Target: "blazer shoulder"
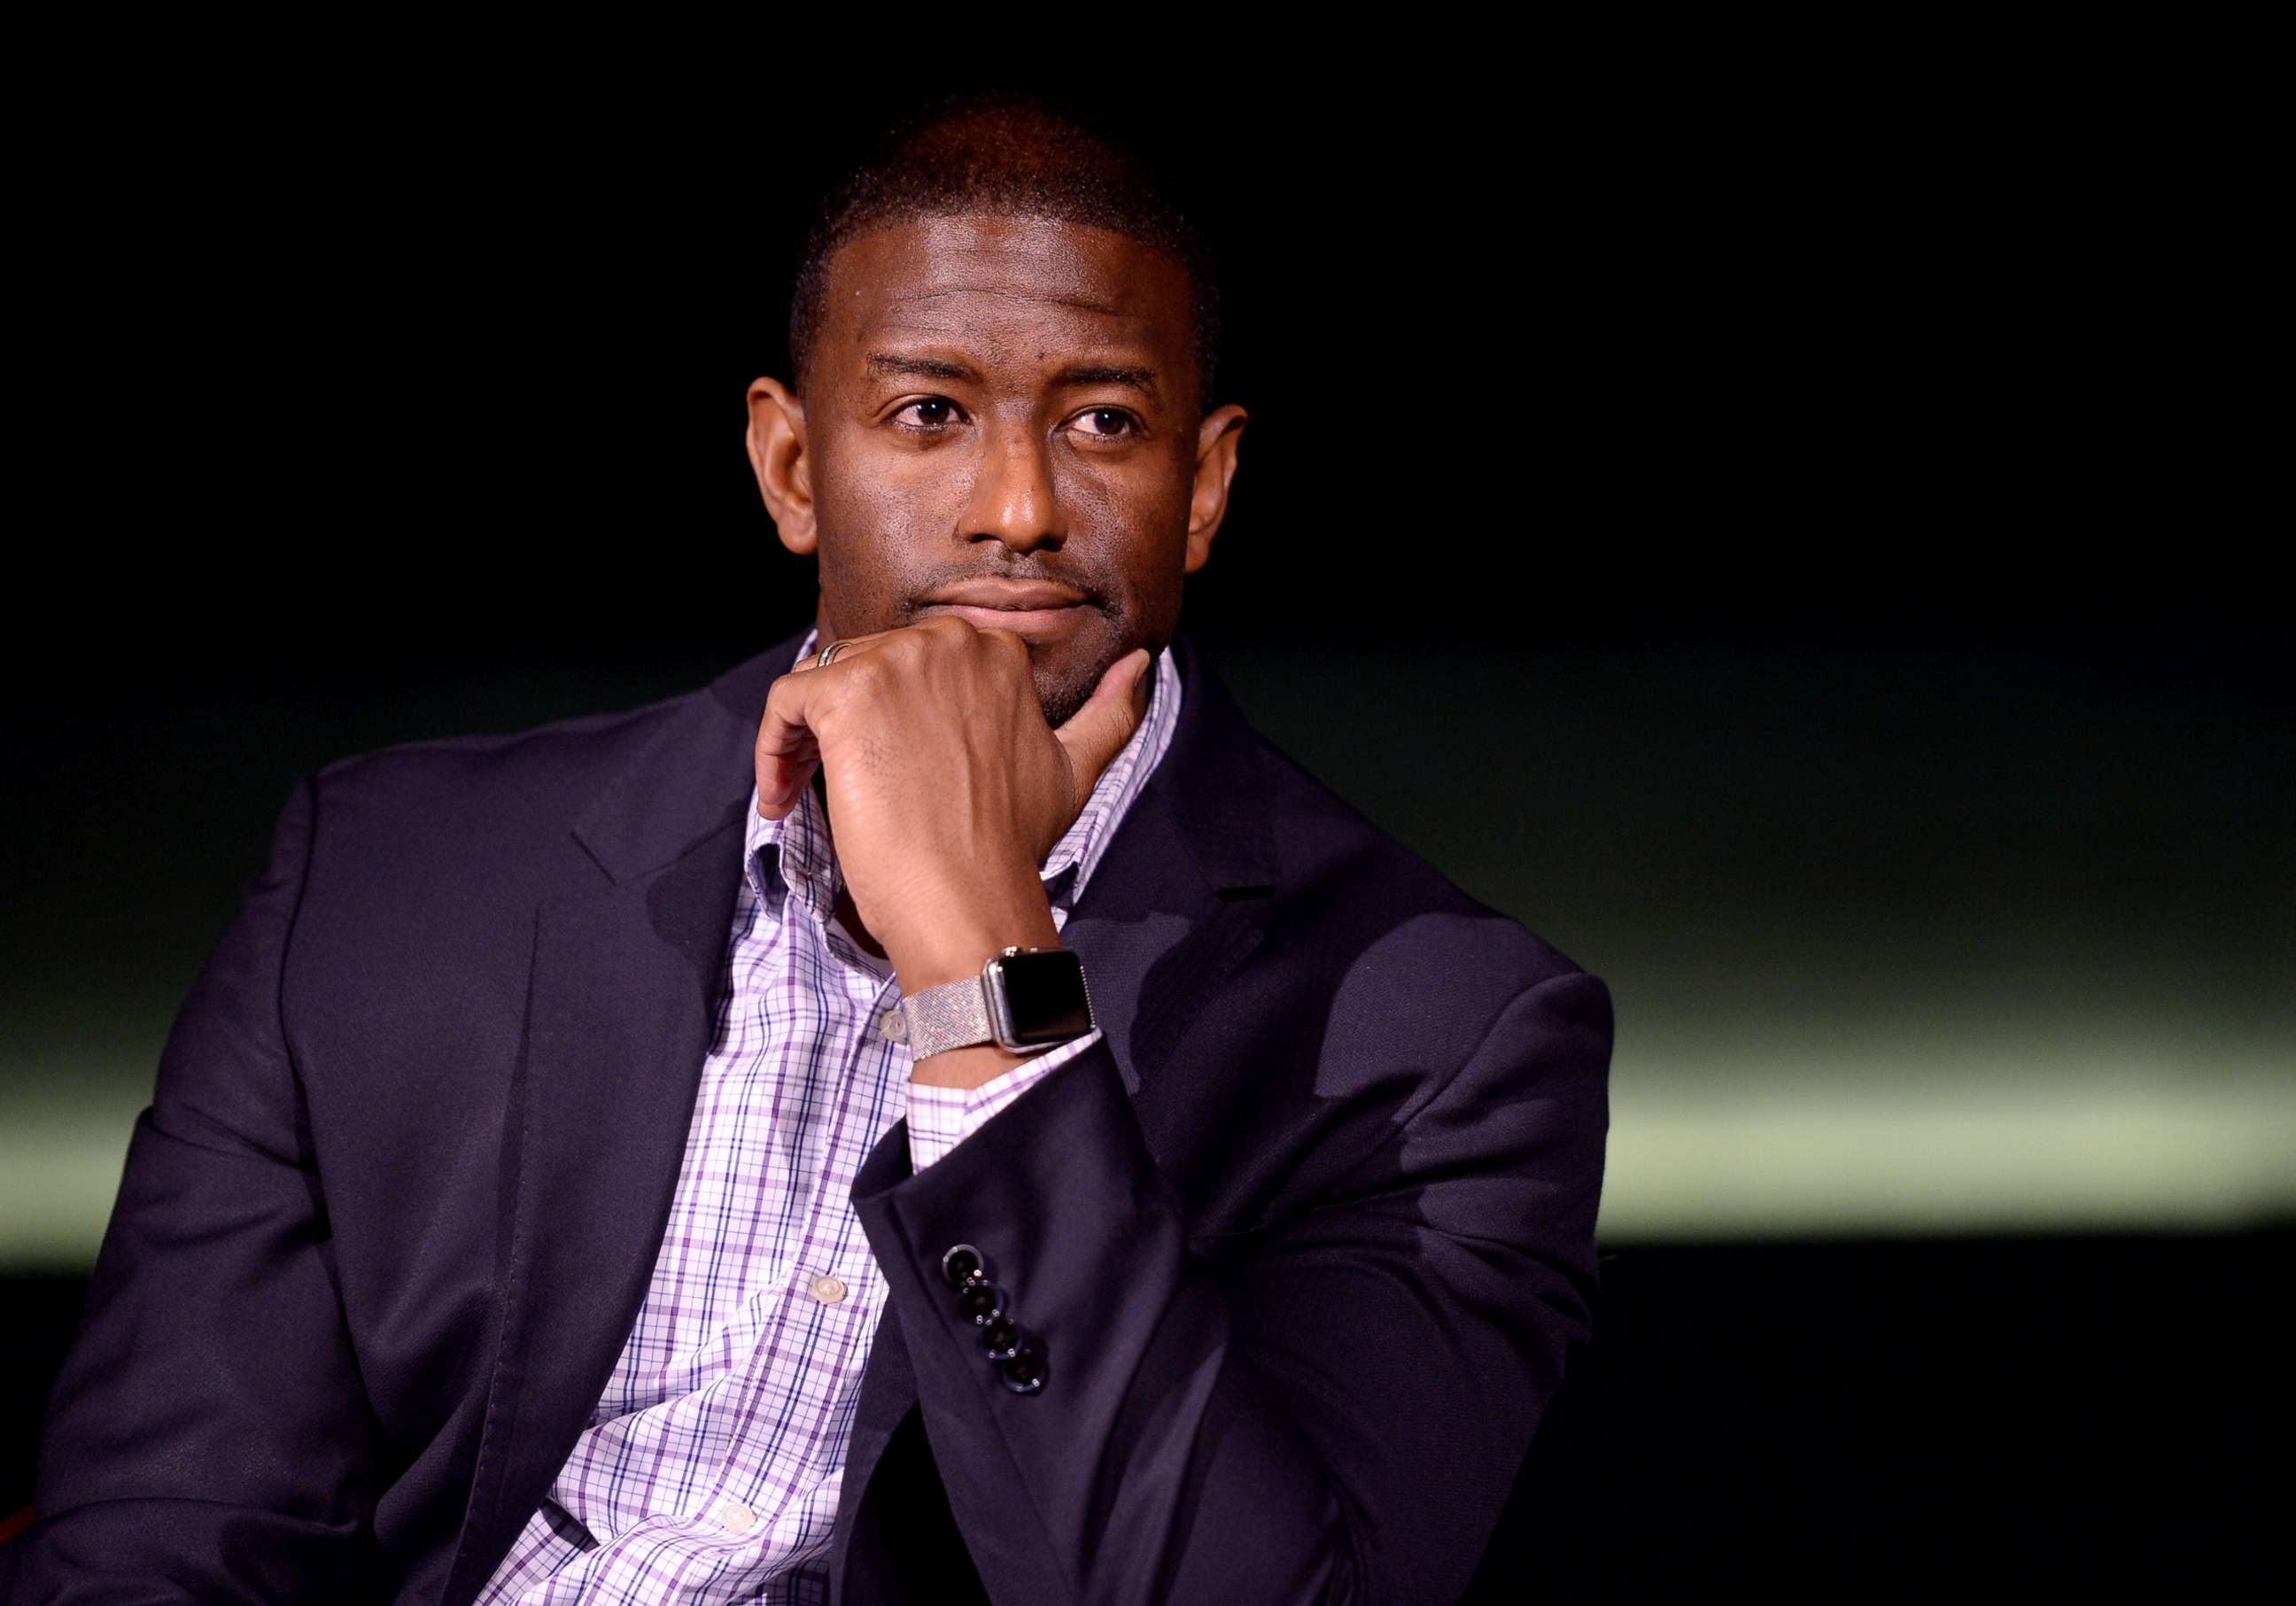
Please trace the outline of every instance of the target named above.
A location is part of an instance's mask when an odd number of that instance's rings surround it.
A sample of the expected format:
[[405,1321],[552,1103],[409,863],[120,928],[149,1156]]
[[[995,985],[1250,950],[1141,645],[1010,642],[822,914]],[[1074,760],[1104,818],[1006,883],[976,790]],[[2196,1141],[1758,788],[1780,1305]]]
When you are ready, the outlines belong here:
[[1374,946],[1390,957],[1397,987],[1423,986],[1451,996],[1480,981],[1505,997],[1558,977],[1586,973],[1576,960],[1510,915],[1465,890],[1431,861],[1383,828],[1279,746],[1253,730],[1255,754],[1267,783],[1282,877],[1277,894],[1278,917],[1313,924],[1339,951],[1365,952]]
[[[508,733],[451,736],[394,744],[335,760],[311,776],[309,855],[287,977],[308,996],[312,986],[339,996],[344,977],[390,963],[422,971],[474,974],[489,963],[521,962],[537,907],[547,898],[608,885],[609,872],[577,830],[599,801],[638,793],[649,799],[721,791],[743,756],[742,740],[708,685],[630,709],[578,716]],[[672,821],[701,808],[699,801],[669,808]]]
[[636,751],[708,695],[706,688],[676,694],[638,707],[571,717],[507,733],[451,735],[410,741],[340,758],[321,767],[315,779],[322,796],[381,807],[429,808],[448,799],[501,792],[506,799],[527,798],[575,788],[622,755]]
[[317,823],[323,843],[378,832],[397,839],[457,842],[494,856],[536,841],[540,832],[556,843],[603,789],[635,776],[648,787],[716,784],[742,770],[757,724],[750,699],[761,701],[769,652],[746,661],[704,684],[633,708],[576,716],[508,733],[446,736],[399,743],[340,758],[322,767],[314,777]]
[[404,996],[419,985],[424,996],[509,996],[528,957],[536,911],[547,899],[604,888],[615,877],[582,830],[602,805],[621,805],[658,823],[667,853],[733,807],[753,733],[712,684],[630,709],[578,716],[504,733],[450,736],[395,744],[335,760],[311,777],[310,845],[286,976],[290,993],[341,1002],[355,977],[364,995]]

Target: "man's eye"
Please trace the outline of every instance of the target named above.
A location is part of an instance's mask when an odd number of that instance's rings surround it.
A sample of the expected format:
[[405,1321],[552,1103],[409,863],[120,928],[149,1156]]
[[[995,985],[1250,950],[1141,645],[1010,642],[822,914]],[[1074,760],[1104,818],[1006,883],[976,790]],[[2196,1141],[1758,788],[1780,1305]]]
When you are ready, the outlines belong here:
[[1139,433],[1138,422],[1129,414],[1119,408],[1095,408],[1080,414],[1078,421],[1088,437],[1107,440],[1120,440]]
[[906,414],[916,414],[915,426],[929,430],[940,430],[954,421],[956,411],[954,404],[946,398],[927,397],[905,405],[893,415],[898,419]]

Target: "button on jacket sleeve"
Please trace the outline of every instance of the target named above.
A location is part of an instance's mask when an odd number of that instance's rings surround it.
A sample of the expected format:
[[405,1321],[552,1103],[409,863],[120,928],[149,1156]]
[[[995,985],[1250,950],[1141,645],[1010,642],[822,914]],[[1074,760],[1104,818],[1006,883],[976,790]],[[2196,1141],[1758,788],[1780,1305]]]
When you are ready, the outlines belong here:
[[[1192,1252],[1179,1197],[1152,1159],[1109,1045],[1096,1042],[919,1173],[890,1133],[857,1177],[853,1196],[916,1368],[926,1430],[957,1523],[992,1599],[1009,1602],[1452,1602],[1469,1578],[1573,1341],[1586,1335],[1607,1102],[1611,1000],[1599,979],[1576,969],[1523,986],[1432,1096],[1312,1206],[1222,1241],[1212,1258]],[[972,1245],[1045,1363],[1043,1387],[1021,1395],[1004,1386],[942,1274],[942,1256],[958,1243]]]

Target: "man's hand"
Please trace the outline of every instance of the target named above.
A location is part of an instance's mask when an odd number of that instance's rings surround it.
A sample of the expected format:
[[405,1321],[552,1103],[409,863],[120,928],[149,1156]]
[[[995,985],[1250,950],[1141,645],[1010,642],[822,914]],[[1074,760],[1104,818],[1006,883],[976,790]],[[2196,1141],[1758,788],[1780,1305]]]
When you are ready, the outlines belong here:
[[893,965],[906,995],[973,974],[1004,946],[1053,946],[1059,941],[1039,874],[1043,861],[1081,811],[1101,774],[1129,739],[1142,717],[1151,654],[1140,648],[1109,668],[1083,707],[1056,732],[1046,724],[1030,670],[1029,645],[1020,635],[943,614],[910,627],[853,637],[825,671],[806,658],[771,687],[755,750],[760,815],[776,821],[788,814],[817,768],[823,774],[834,850],[856,908]]

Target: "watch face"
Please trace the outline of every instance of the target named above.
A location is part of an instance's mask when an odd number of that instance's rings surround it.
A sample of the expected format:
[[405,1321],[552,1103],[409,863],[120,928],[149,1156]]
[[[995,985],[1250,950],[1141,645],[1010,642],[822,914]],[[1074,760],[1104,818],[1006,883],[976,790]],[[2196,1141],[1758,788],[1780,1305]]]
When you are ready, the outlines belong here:
[[998,1004],[999,1025],[1007,1046],[1058,1044],[1084,1035],[1094,1029],[1080,958],[1070,950],[1057,949],[1002,956],[991,963],[997,979],[991,990]]

